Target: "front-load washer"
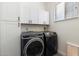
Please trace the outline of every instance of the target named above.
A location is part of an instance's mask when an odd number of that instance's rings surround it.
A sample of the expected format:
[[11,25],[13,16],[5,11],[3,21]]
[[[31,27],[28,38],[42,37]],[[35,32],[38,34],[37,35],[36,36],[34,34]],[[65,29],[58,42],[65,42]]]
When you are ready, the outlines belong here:
[[41,33],[37,32],[22,32],[21,37],[21,56],[42,56],[44,53],[44,37],[43,33],[39,32]]

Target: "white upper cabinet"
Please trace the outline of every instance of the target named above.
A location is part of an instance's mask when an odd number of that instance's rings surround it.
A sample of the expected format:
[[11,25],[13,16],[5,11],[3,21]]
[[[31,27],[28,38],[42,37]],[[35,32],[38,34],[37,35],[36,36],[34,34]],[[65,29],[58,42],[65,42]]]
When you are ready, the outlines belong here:
[[36,4],[35,6],[36,2],[35,4],[30,2],[31,3],[27,2],[29,3],[20,3],[20,15],[21,23],[30,24],[37,24],[37,20],[39,18],[37,16],[38,14]]
[[44,24],[48,25],[49,23],[49,12],[44,10],[40,10],[39,13],[39,24]]
[[38,10],[34,8],[32,9],[30,9],[30,19],[29,19],[31,22],[31,24],[38,24],[38,19],[39,21],[38,16]]
[[[34,2],[35,3],[29,2],[27,3],[20,3],[20,17],[21,23],[26,24],[49,24],[49,13],[48,12],[44,10],[44,6],[40,3]],[[40,11],[39,12],[39,10],[40,10]]]
[[[22,3],[14,2],[1,2],[0,5],[0,9],[1,7],[0,12],[0,20],[7,21],[18,21],[19,19],[18,18],[20,17],[20,21],[21,23],[30,24],[49,24],[49,13],[46,11],[45,10],[43,4],[39,2],[20,2]],[[39,10],[40,10],[40,11],[39,12]]]
[[28,8],[30,8],[29,5],[30,4],[24,3],[20,3],[20,19],[21,23],[29,23],[30,15],[30,9]]
[[16,18],[18,18],[19,14],[19,3],[13,2],[6,2],[8,3],[5,2],[1,2],[0,5],[0,9],[1,7],[0,12],[0,20],[12,21],[16,21],[15,17]]

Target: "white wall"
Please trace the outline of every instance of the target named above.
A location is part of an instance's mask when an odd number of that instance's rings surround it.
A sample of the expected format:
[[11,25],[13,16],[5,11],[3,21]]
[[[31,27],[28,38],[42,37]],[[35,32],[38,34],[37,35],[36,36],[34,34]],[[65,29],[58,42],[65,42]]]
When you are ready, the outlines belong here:
[[58,36],[58,43],[59,47],[58,48],[59,52],[63,54],[64,56],[66,53],[66,48],[67,50],[66,46],[66,42],[69,42],[67,41],[72,42],[78,44],[79,44],[79,19],[78,18],[76,19],[72,19],[64,21],[56,22],[52,21],[54,20],[54,9],[56,5],[57,4],[59,3],[47,3],[45,4],[48,11],[49,9],[50,12],[50,24],[49,29],[50,31],[54,31],[57,32]]

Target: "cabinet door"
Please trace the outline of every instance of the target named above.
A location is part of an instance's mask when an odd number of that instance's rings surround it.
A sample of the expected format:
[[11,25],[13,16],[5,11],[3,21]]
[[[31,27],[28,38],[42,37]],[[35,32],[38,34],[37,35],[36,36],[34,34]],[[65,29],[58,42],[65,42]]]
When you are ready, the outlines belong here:
[[29,20],[31,24],[38,24],[39,22],[39,9],[43,9],[43,7],[41,3],[39,2],[32,2],[34,3],[29,3],[30,14],[29,12],[30,16],[30,19]]
[[32,22],[30,23],[34,24],[38,24],[38,10],[35,8],[30,8],[30,19]]
[[44,24],[48,25],[49,23],[49,13],[46,11],[41,10],[40,12],[39,10],[39,24]]
[[0,42],[1,46],[0,44],[0,51],[1,49],[0,55],[5,56],[20,56],[20,27],[18,27],[18,23],[16,22],[0,22],[1,26],[0,28],[1,32],[0,30],[1,37]]
[[17,21],[16,18],[18,18],[19,14],[19,3],[13,2],[1,2],[0,5],[1,9],[0,12],[1,10],[0,17],[1,20],[12,21]]
[[28,3],[20,3],[20,11],[21,23],[29,23],[30,14],[29,11],[30,13],[29,4]]
[[35,4],[30,2],[26,3],[20,3],[20,11],[21,23],[34,24],[38,23],[37,22],[37,12],[36,8],[37,10],[36,6],[36,2]]

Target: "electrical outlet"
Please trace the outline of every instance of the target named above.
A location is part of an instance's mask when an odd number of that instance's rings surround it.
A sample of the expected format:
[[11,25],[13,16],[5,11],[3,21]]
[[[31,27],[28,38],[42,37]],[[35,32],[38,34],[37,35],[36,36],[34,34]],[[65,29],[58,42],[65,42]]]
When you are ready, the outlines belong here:
[[28,28],[26,28],[26,31],[28,31]]

